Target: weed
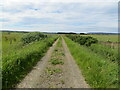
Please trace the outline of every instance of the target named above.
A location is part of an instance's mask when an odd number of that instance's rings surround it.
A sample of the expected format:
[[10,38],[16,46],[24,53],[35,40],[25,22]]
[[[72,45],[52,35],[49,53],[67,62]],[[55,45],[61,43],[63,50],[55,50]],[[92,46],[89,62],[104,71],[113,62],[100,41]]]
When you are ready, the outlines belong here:
[[53,50],[56,52],[59,50],[57,49]]
[[61,83],[64,84],[65,84],[64,80],[61,80]]
[[51,64],[55,65],[59,64],[63,65],[65,63],[61,60],[56,59],[52,59],[50,60]]
[[53,75],[55,73],[61,73],[62,71],[62,70],[58,68],[52,69],[54,68],[49,68],[47,67],[46,69],[47,73],[50,73],[48,74]]
[[53,69],[47,67],[46,70],[48,74],[53,75],[54,72]]
[[63,53],[60,54],[63,56],[65,56],[65,54]]
[[58,68],[52,70],[56,73],[58,73],[62,72],[62,70]]

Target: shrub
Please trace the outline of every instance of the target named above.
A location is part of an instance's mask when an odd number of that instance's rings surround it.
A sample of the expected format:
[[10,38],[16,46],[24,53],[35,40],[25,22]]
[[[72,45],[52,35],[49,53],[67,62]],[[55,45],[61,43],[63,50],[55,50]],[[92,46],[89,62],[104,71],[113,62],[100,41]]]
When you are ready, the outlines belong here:
[[67,35],[67,37],[71,39],[73,41],[77,42],[81,45],[84,45],[88,47],[89,46],[91,46],[91,44],[96,43],[99,41],[97,39],[90,36],[83,36],[71,35]]
[[44,39],[47,38],[47,35],[45,35],[41,33],[28,33],[28,34],[23,36],[21,39],[21,42],[22,40],[23,44],[27,44],[32,42],[35,41],[39,41]]

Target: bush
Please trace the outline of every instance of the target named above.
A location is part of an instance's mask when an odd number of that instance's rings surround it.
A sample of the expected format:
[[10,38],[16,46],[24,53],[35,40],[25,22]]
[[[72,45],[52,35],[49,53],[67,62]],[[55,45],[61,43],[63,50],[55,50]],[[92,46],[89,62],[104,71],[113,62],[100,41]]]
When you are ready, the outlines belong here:
[[28,33],[28,34],[22,37],[21,40],[23,43],[23,44],[27,44],[32,42],[35,41],[39,41],[44,39],[47,38],[47,35],[45,35],[41,33]]
[[90,36],[83,36],[71,35],[67,35],[67,37],[71,39],[73,41],[77,42],[81,45],[84,45],[88,47],[89,46],[91,46],[91,44],[96,43],[99,41],[97,39]]

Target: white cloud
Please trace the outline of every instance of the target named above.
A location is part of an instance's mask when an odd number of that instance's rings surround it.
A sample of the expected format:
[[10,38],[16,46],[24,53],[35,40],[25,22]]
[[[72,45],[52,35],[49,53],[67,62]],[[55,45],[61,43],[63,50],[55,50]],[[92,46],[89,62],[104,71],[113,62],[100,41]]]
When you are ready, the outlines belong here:
[[63,0],[65,1],[61,0],[49,0],[52,2],[65,2],[63,3],[67,2],[65,3],[74,2],[86,2],[84,3],[89,2],[118,2],[120,0]]
[[[80,31],[84,31],[86,32],[91,30],[92,29],[100,30],[101,28],[105,30],[105,29],[109,29],[107,30],[108,32],[110,28],[115,29],[117,29],[117,4],[118,0],[105,0],[107,1],[101,0],[83,0],[77,0],[75,4],[75,0],[69,0],[69,4],[67,0],[62,1],[58,0],[49,0],[51,1],[45,0],[4,0],[2,5],[3,9],[4,10],[0,12],[1,15],[0,16],[1,17],[4,19],[8,19],[8,21],[2,23],[3,25],[2,29],[25,30],[32,30],[51,31],[74,31],[78,32]],[[25,18],[27,18],[31,19],[30,21],[35,18],[35,20],[34,21],[38,18],[39,21],[40,18],[40,24],[37,20],[37,22],[30,22],[30,24],[29,25],[29,20],[27,19],[28,21],[25,21]],[[42,19],[45,23],[46,19],[48,19],[48,24],[42,24],[42,23]],[[27,24],[25,23],[26,22],[27,22]]]

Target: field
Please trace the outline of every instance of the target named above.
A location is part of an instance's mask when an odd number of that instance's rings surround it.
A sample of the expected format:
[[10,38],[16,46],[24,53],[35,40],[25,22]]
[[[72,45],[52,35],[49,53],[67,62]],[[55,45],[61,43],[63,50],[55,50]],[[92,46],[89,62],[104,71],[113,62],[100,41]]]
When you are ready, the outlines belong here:
[[[112,46],[111,47],[111,43],[116,44],[117,41],[118,43],[118,36],[116,35],[74,35],[66,34],[68,35],[58,34],[47,34],[36,32],[29,33],[17,32],[2,32],[2,40],[0,41],[2,44],[2,76],[3,74],[2,81],[2,87],[5,88],[12,88],[16,87],[21,88],[46,88],[44,87],[51,88],[118,88],[118,63],[119,59],[118,54],[118,46],[114,45]],[[105,42],[110,43],[110,45],[107,45],[100,42]]]
[[106,42],[120,42],[118,39],[119,35],[88,35],[86,36],[91,36],[98,39],[99,41]]
[[[2,47],[3,45],[2,50],[2,54],[5,55],[6,55],[21,48],[22,44],[21,46],[22,42],[21,44],[20,39],[24,34],[25,33],[10,33],[10,34],[6,32],[5,32],[3,33],[2,34]],[[12,52],[12,50],[13,50],[13,51]]]

